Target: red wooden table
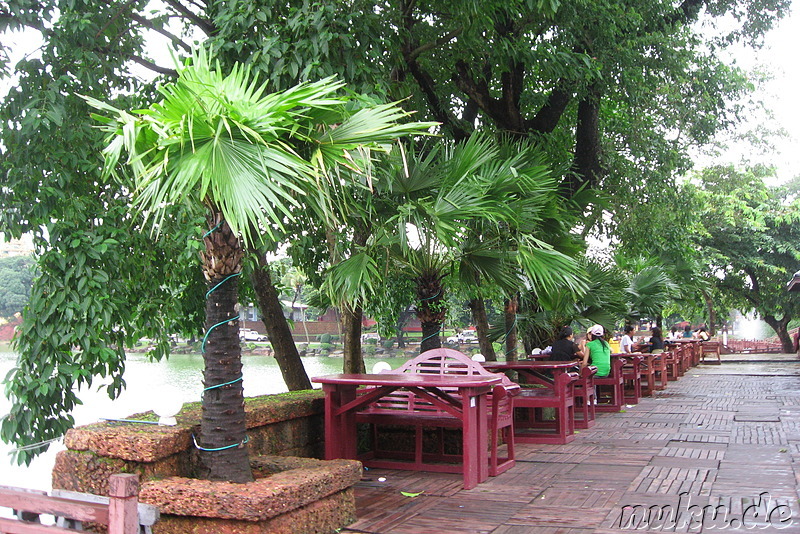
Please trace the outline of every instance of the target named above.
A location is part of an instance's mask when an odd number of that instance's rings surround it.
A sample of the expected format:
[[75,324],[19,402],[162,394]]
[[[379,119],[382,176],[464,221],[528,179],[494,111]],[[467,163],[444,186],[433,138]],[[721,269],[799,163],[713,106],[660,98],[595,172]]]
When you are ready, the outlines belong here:
[[702,348],[701,347],[701,340],[694,338],[684,338],[682,339],[671,340],[671,343],[678,345],[689,345],[688,349],[690,358],[687,358],[691,366],[698,365],[700,360]]
[[[357,442],[356,413],[381,398],[399,389],[406,389],[424,397],[461,420],[462,424],[463,466],[464,489],[471,489],[488,478],[487,429],[487,394],[493,386],[500,383],[501,377],[402,373],[388,374],[338,374],[311,378],[312,382],[321,383],[325,396],[325,459],[357,459]],[[367,393],[356,395],[359,386],[373,386]],[[448,394],[442,388],[457,388],[458,396]]]
[[519,361],[534,360],[545,360],[549,358],[551,354],[552,353],[547,353],[541,352],[543,353],[534,354],[530,354],[525,356],[525,359]]
[[561,374],[580,368],[578,364],[574,362],[554,361],[540,361],[523,360],[514,362],[486,362],[481,365],[486,369],[494,372],[509,371],[518,371],[521,380],[523,376],[527,381],[519,383],[524,384],[537,384],[546,386],[552,388],[556,377]]
[[[577,378],[575,374],[563,376],[579,368],[575,362],[553,361],[518,361],[514,362],[491,362],[483,363],[484,368],[493,371],[518,371],[520,384],[545,386],[545,388],[524,388],[512,401],[515,408],[515,441],[529,443],[564,444],[574,440],[575,414],[573,390],[570,386]],[[543,408],[555,408],[555,420],[544,419]]]

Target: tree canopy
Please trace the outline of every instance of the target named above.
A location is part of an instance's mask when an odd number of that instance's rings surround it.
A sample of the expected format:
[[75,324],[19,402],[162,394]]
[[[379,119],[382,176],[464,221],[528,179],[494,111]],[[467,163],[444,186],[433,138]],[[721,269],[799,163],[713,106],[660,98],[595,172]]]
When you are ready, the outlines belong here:
[[715,283],[718,301],[723,309],[737,309],[744,312],[755,311],[775,330],[786,352],[792,352],[792,342],[788,334],[788,323],[800,315],[800,302],[795,295],[786,291],[786,284],[800,264],[800,201],[794,192],[798,180],[784,186],[772,187],[765,184],[765,179],[773,177],[773,170],[768,168],[737,169],[732,166],[718,166],[705,169],[697,175],[700,181],[696,194],[703,206],[702,224],[694,237],[707,266],[707,274]]

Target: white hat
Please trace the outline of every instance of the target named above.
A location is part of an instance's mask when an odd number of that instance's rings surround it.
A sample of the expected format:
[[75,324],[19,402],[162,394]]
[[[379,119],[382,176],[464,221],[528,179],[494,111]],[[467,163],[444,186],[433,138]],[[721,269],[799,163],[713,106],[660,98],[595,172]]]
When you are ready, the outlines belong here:
[[598,324],[596,324],[594,325],[588,329],[587,333],[592,335],[596,337],[602,337],[604,334],[604,327]]

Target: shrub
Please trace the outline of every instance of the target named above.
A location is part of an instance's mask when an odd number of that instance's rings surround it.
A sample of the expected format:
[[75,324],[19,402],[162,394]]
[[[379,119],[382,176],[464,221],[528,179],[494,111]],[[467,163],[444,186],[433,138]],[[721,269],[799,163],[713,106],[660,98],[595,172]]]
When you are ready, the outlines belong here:
[[382,342],[382,347],[386,349],[390,349],[393,348],[395,340],[393,339],[387,339]]
[[371,356],[375,354],[377,350],[377,346],[373,343],[374,344],[368,344],[363,346],[362,348],[362,352],[367,355]]
[[324,342],[320,343],[320,349],[324,351],[330,351],[335,346],[331,343],[327,342]]
[[378,340],[374,338],[369,338],[364,341],[364,345],[377,345]]
[[325,333],[318,336],[318,341],[324,344],[330,344],[332,340],[332,335],[328,333]]

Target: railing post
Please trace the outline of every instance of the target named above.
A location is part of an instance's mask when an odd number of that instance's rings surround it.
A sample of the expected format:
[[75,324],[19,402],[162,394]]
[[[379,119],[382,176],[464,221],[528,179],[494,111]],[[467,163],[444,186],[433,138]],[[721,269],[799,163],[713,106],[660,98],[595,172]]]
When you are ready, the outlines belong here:
[[139,487],[138,476],[133,474],[116,474],[110,476],[109,485],[109,534],[138,534],[139,530],[138,507],[138,495]]

